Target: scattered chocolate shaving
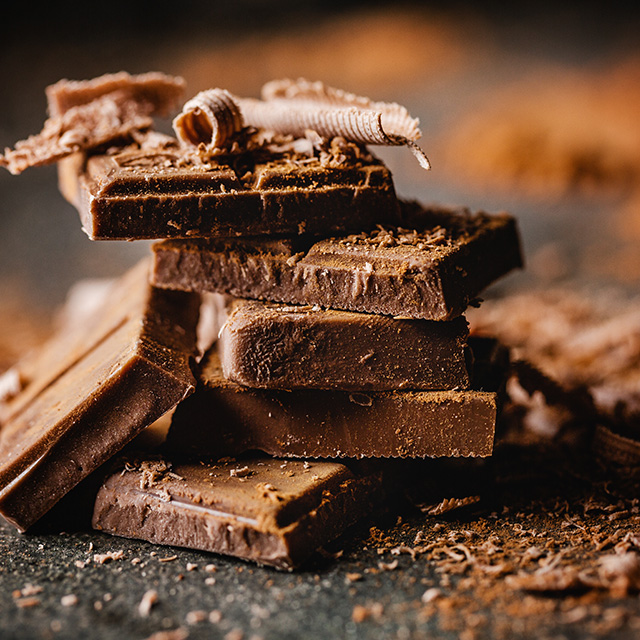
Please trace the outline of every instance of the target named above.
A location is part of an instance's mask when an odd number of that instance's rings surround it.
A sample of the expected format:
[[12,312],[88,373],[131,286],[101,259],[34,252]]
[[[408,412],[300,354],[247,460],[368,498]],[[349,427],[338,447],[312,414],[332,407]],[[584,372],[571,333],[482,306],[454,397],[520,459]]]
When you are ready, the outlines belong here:
[[178,557],[177,555],[173,555],[171,556],[170,556],[159,558],[159,562],[161,562],[163,563],[175,561]]
[[16,605],[21,608],[29,608],[41,605],[41,600],[36,597],[25,597],[27,598],[22,598],[16,601]]
[[14,598],[34,596],[39,594],[43,592],[43,586],[35,585],[28,583],[21,589],[13,592],[13,596]]
[[69,607],[74,606],[78,604],[78,597],[74,594],[68,594],[64,596],[63,596],[60,601],[61,605],[65,607]]
[[436,505],[421,505],[420,509],[425,513],[433,516],[438,515],[472,504],[474,504],[480,501],[480,496],[470,496],[462,498],[446,498]]
[[153,607],[158,601],[158,594],[156,590],[148,589],[144,594],[138,606],[138,614],[142,617],[148,617]]
[[95,563],[100,564],[105,564],[117,560],[124,559],[124,550],[119,550],[117,551],[112,551],[101,554],[94,554],[93,559]]
[[186,624],[191,626],[205,621],[208,619],[208,615],[206,611],[202,610],[193,610],[195,611],[190,611],[186,614],[185,619]]
[[426,155],[415,141],[422,136],[416,119],[411,117],[405,108],[395,103],[375,102],[360,96],[327,86],[323,83],[299,79],[295,81],[287,79],[269,82],[262,88],[262,100],[252,99],[239,99],[238,103],[247,125],[301,138],[310,130],[327,139],[339,137],[362,144],[393,145],[407,145],[424,169],[429,170],[431,166]]

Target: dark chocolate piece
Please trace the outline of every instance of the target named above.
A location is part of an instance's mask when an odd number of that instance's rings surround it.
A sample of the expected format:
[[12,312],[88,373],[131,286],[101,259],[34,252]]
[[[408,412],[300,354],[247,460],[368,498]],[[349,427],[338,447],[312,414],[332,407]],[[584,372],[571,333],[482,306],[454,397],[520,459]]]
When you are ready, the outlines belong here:
[[0,514],[21,530],[26,530],[87,475],[117,452],[138,433],[192,392],[196,383],[189,363],[195,352],[195,329],[200,301],[197,295],[157,290],[148,284],[149,262],[144,260],[114,284],[103,305],[80,328],[76,322],[55,336],[40,350],[28,356],[7,374],[19,383],[12,393],[5,394],[2,403],[2,428],[0,432]]
[[218,345],[223,374],[229,380],[255,388],[294,389],[390,390],[395,389],[441,389],[468,388],[470,356],[466,342],[468,327],[464,316],[445,322],[421,320],[398,320],[378,314],[367,314],[299,305],[286,305],[253,300],[234,299],[229,303],[227,319],[220,331]]
[[278,240],[235,240],[164,241],[154,244],[155,263],[152,278],[155,286],[194,291],[219,291],[243,298],[256,298],[292,304],[317,304],[324,307],[433,320],[448,320],[462,314],[470,303],[487,286],[513,269],[523,265],[515,219],[507,214],[491,215],[480,213],[472,215],[466,210],[424,208],[406,202],[404,216],[407,227],[379,228],[375,231],[328,239],[293,238]]
[[60,191],[79,211],[84,231],[93,240],[184,238],[273,234],[332,233],[371,227],[377,223],[397,220],[398,206],[390,172],[382,163],[368,155],[336,161],[326,160],[293,151],[279,153],[270,148],[216,155],[204,160],[180,147],[175,139],[155,135],[152,141],[117,149],[110,153],[82,158],[71,158],[59,164]]
[[93,521],[94,528],[119,536],[142,539],[155,543],[192,548],[228,555],[283,569],[294,569],[309,559],[318,548],[334,539],[372,509],[382,491],[379,474],[357,476],[345,466],[336,462],[282,460],[260,457],[234,461],[175,463],[153,458],[137,462],[129,461],[106,478],[96,497]]
[[234,455],[257,448],[273,456],[319,458],[362,458],[487,457],[492,453],[497,413],[497,394],[493,392],[469,390],[356,392],[319,390],[277,391],[250,388],[228,381],[223,376],[217,352],[212,349],[203,360],[199,386],[195,393],[175,409],[167,440],[168,450],[219,456]]

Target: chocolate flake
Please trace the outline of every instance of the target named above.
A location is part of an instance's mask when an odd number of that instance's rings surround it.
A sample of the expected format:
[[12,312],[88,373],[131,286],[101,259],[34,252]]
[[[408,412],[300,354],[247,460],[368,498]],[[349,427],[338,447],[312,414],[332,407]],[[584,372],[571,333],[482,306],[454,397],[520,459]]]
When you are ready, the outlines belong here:
[[150,589],[145,592],[138,606],[138,614],[142,617],[148,617],[153,607],[158,601],[158,594],[156,590]]
[[262,100],[250,99],[239,99],[239,105],[246,124],[284,134],[291,134],[299,138],[304,136],[310,130],[325,138],[341,137],[363,144],[388,145],[407,145],[425,170],[430,170],[430,164],[426,155],[415,142],[421,135],[417,119],[411,117],[405,108],[395,103],[375,102],[360,96],[327,86],[320,82],[310,82],[304,79],[294,81],[289,80],[275,81],[266,84],[262,90]]

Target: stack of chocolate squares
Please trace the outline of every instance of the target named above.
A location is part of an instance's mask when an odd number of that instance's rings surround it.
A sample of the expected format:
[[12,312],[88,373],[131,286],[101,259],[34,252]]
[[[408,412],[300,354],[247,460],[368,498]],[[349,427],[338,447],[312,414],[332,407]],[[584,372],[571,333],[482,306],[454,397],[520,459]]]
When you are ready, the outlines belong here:
[[[470,340],[464,312],[487,286],[523,263],[513,217],[426,206],[398,199],[389,170],[367,148],[376,144],[405,144],[427,169],[428,161],[416,143],[420,129],[402,106],[376,102],[304,80],[269,82],[259,99],[240,99],[221,89],[202,92],[186,103],[173,121],[175,136],[155,131],[153,117],[172,113],[185,89],[183,80],[155,73],[132,76],[123,72],[81,82],[62,81],[47,89],[50,116],[41,132],[6,151],[1,163],[14,173],[48,162],[58,162],[60,191],[79,211],[85,233],[93,240],[157,240],[148,256],[84,309],[69,310],[65,325],[37,353],[29,354],[2,377],[0,399],[0,513],[22,531],[31,527],[76,485],[95,472],[103,478],[95,500],[93,527],[112,534],[223,553],[282,568],[294,569],[392,492],[384,460],[491,456],[499,410],[498,390],[503,378],[489,375],[494,344]],[[172,416],[167,438],[159,450],[118,456],[137,434],[166,414]]]

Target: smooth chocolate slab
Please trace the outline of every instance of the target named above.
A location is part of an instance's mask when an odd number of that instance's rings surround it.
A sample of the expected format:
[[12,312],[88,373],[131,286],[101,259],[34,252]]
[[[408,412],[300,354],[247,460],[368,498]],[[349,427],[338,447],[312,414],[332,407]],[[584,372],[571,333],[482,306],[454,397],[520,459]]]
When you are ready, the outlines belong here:
[[68,158],[59,164],[59,181],[61,192],[79,211],[84,231],[94,240],[185,238],[273,234],[330,233],[371,227],[377,223],[397,220],[398,208],[391,173],[381,162],[371,157],[332,162],[292,151],[283,154],[267,150],[255,150],[215,156],[203,161],[189,154],[171,138],[156,136],[153,141],[121,148],[107,154]]
[[218,346],[223,374],[227,379],[250,387],[287,390],[298,389],[386,390],[399,389],[441,389],[468,388],[470,381],[471,354],[467,346],[468,324],[462,316],[450,321],[397,320],[387,316],[321,308],[309,305],[287,305],[254,300],[234,299],[228,303],[227,318],[219,332]]
[[137,434],[194,390],[195,382],[191,369],[191,360],[195,352],[195,329],[200,301],[197,295],[157,290],[148,283],[149,264],[146,259],[117,281],[105,301],[81,327],[75,323],[54,336],[41,350],[29,355],[7,374],[20,382],[13,393],[5,394],[2,403],[2,427],[0,431],[0,514],[21,530],[26,530],[86,476],[118,451]]
[[242,559],[289,570],[300,566],[320,547],[334,539],[371,510],[381,492],[380,475],[356,475],[345,466],[336,462],[280,460],[266,457],[208,463],[203,461],[172,463],[164,459],[153,458],[127,462],[106,478],[96,497],[93,521],[94,528],[119,536],[142,539],[160,544],[193,548],[237,557]]
[[512,270],[523,266],[516,220],[508,214],[471,213],[466,210],[423,207],[414,203],[403,203],[403,227],[378,227],[375,231],[318,240],[314,238],[260,239],[229,241],[216,240],[166,241],[153,244],[155,259],[152,280],[156,286],[191,291],[217,291],[243,298],[265,299],[290,304],[317,304],[323,307],[432,320],[449,320],[461,315],[484,288]]
[[248,450],[258,449],[273,456],[317,458],[413,458],[440,457],[486,457],[492,454],[497,415],[497,394],[491,391],[464,390],[436,391],[386,391],[372,392],[313,390],[281,391],[255,389],[233,383],[224,377],[216,350],[211,350],[203,361],[198,390],[176,408],[167,439],[168,450],[219,456],[236,455]]

